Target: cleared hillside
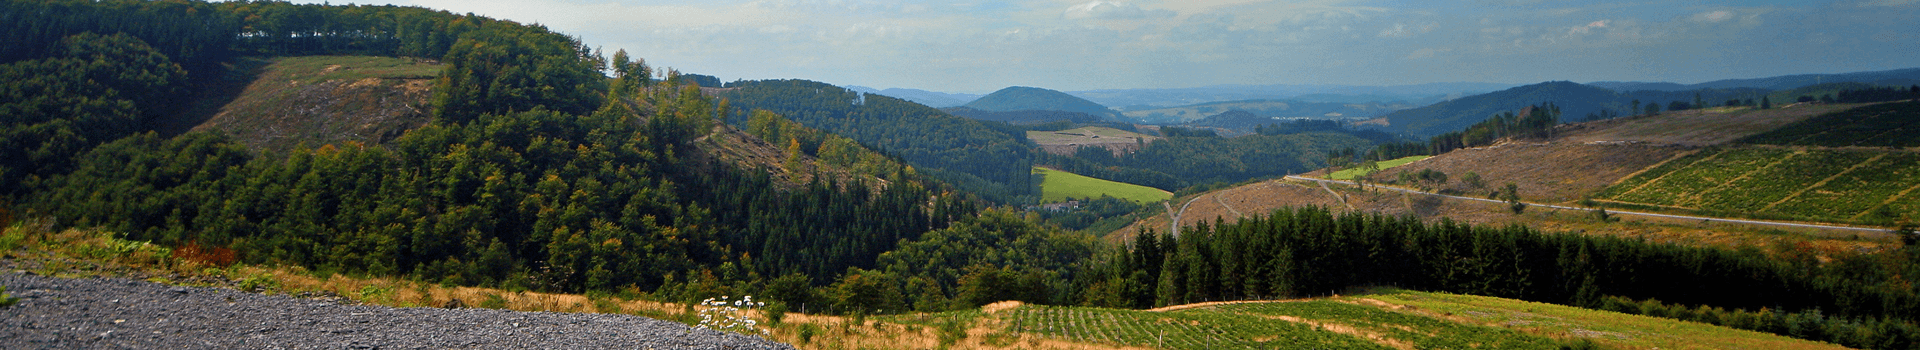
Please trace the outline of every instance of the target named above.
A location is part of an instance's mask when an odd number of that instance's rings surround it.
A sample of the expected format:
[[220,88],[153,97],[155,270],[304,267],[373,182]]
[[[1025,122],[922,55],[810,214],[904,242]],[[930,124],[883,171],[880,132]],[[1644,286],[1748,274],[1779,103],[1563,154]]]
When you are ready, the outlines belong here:
[[1163,138],[1128,131],[1104,127],[1084,127],[1074,129],[1055,131],[1026,131],[1027,138],[1049,153],[1060,155],[1072,155],[1082,147],[1101,147],[1110,150],[1117,157],[1124,154],[1140,150],[1145,144],[1154,142]]
[[323,145],[348,143],[379,144],[393,139],[408,130],[422,126],[429,120],[427,101],[431,93],[431,80],[439,74],[442,66],[436,62],[402,58],[362,56],[308,56],[271,59],[239,95],[219,109],[216,115],[191,129],[195,131],[222,131],[255,150],[287,150],[303,144],[314,149]]
[[[1884,223],[1913,217],[1920,179],[1913,179],[1912,152],[1877,149],[1822,149],[1739,146],[1728,142],[1820,115],[1848,111],[1863,105],[1801,105],[1767,110],[1741,108],[1696,110],[1561,126],[1553,139],[1510,141],[1495,146],[1461,149],[1367,176],[1369,182],[1477,197],[1490,196],[1512,182],[1523,200],[1580,206],[1588,197],[1644,210],[1670,210],[1685,214],[1809,220],[1842,223]],[[1245,217],[1288,206],[1315,205],[1355,211],[1411,215],[1490,225],[1523,224],[1545,229],[1637,237],[1690,244],[1764,246],[1778,242],[1798,242],[1833,249],[1878,249],[1887,237],[1832,231],[1746,227],[1637,217],[1618,222],[1601,221],[1584,212],[1531,209],[1516,215],[1503,205],[1342,186],[1323,187],[1307,182],[1267,181],[1177,199],[1173,209],[1190,202],[1180,219],[1183,226]],[[1143,220],[1113,236],[1125,237],[1140,229],[1169,230],[1168,215]],[[1768,161],[1733,164],[1727,160],[1699,162],[1720,152]],[[1422,180],[1414,176],[1423,171],[1445,173],[1445,181]],[[1470,172],[1480,179],[1476,185],[1466,180]],[[1776,161],[1787,167],[1766,167]],[[1327,176],[1322,170],[1308,176]],[[1723,145],[1701,150],[1704,145]]]

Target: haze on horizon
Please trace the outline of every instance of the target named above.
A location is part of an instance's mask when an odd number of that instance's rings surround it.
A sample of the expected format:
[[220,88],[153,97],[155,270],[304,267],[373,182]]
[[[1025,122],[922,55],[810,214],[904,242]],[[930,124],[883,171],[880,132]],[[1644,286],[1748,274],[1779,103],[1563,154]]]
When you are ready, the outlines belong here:
[[1795,74],[1852,72],[1920,67],[1920,0],[1758,1],[1695,1],[1493,0],[1426,2],[1379,1],[1129,0],[924,1],[850,0],[392,0],[372,3],[424,7],[546,25],[611,53],[620,48],[655,65],[732,80],[798,78],[845,85],[982,93],[1013,85],[1065,90],[1191,87],[1230,84],[1400,85],[1443,82],[1533,83],[1550,80],[1698,82]]

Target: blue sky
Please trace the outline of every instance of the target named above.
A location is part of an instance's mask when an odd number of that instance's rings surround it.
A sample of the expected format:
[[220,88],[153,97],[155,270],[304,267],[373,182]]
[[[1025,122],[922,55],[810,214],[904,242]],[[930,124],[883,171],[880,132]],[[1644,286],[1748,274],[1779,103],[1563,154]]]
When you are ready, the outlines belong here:
[[798,78],[838,84],[981,93],[1009,86],[1032,86],[1063,90],[1190,87],[1226,84],[1314,84],[1393,85],[1444,82],[1534,83],[1548,80],[1697,82],[1808,73],[1831,73],[1920,67],[1920,0],[1766,1],[1600,1],[1508,0],[1449,1],[1053,0],[1010,1],[724,0],[396,0],[387,2],[543,24],[611,52],[622,48],[654,65],[717,76],[724,80]]

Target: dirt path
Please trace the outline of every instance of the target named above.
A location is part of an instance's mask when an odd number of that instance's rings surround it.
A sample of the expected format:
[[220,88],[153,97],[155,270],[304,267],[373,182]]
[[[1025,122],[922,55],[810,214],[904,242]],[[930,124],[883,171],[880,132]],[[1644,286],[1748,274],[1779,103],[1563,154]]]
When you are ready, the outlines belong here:
[[1240,212],[1229,205],[1220,199],[1221,192],[1225,192],[1226,191],[1217,192],[1212,195],[1214,201],[1222,207],[1235,214],[1237,219],[1246,217],[1245,214]]
[[[1349,210],[1356,210],[1351,204],[1347,202],[1345,197],[1334,191],[1326,185],[1326,182],[1321,182],[1315,181],[1321,188],[1325,190],[1333,197]],[[1294,176],[1289,176],[1290,179]]]
[[1179,228],[1181,225],[1181,219],[1185,211],[1196,201],[1203,197],[1201,196],[1196,196],[1185,203],[1178,212],[1169,211],[1172,213],[1172,220],[1170,224],[1170,231],[1173,236],[1177,237],[1179,234]]

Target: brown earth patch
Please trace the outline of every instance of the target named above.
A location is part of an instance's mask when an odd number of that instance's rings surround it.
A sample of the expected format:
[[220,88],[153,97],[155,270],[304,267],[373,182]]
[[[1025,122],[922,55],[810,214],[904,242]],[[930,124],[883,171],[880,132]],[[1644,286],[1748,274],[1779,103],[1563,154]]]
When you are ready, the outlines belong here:
[[[1564,142],[1542,143],[1509,142],[1494,146],[1456,150],[1420,161],[1366,175],[1367,181],[1378,183],[1395,183],[1402,172],[1410,174],[1429,169],[1447,174],[1446,184],[1421,183],[1417,186],[1431,186],[1435,190],[1473,197],[1481,197],[1510,183],[1517,184],[1522,200],[1537,202],[1564,203],[1575,201],[1602,190],[1629,175],[1683,153],[1687,148],[1638,144],[1581,144]],[[1479,174],[1481,186],[1470,185],[1463,179],[1468,172]]]
[[[331,64],[314,71],[302,71],[298,67],[276,63],[261,68],[256,78],[208,119],[191,127],[192,131],[222,131],[252,149],[284,151],[303,144],[313,149],[329,144],[342,145],[353,143],[375,145],[389,141],[412,129],[426,124],[429,119],[427,101],[431,94],[431,79],[409,75],[375,76],[357,76],[345,73],[356,68],[345,64]],[[418,63],[414,69],[437,70],[438,64]],[[334,73],[343,74],[344,79],[312,78]]]

